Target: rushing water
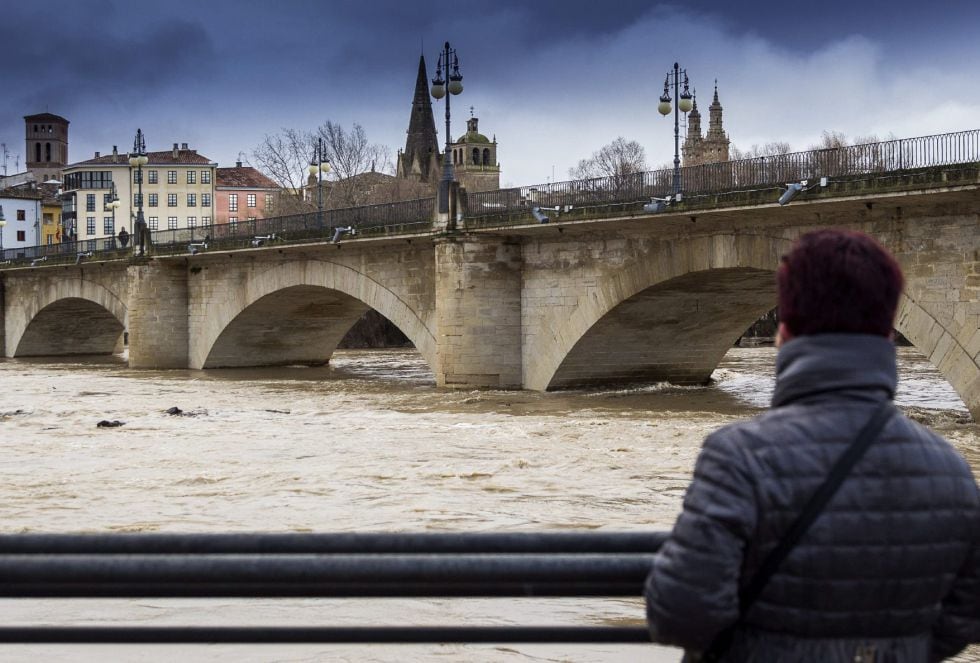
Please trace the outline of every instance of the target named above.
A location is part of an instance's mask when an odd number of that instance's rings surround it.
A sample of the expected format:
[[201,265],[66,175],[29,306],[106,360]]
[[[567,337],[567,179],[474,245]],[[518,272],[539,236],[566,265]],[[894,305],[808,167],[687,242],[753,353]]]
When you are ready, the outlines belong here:
[[[128,370],[123,358],[64,362],[0,360],[0,430],[2,434],[0,528],[6,531],[294,531],[668,529],[676,516],[702,438],[720,425],[756,414],[772,396],[773,348],[732,349],[707,388],[685,388],[657,385],[625,389],[547,393],[437,390],[430,371],[415,351],[346,351],[337,353],[328,367],[157,372]],[[471,600],[182,600],[0,601],[0,619],[7,624],[57,623],[290,625],[411,624],[638,624],[644,615],[640,600]],[[409,660],[565,660],[584,661],[677,660],[678,651],[648,646],[430,646],[392,647],[264,646],[174,646],[145,647],[0,647],[0,659],[117,660]],[[976,470],[980,470],[980,431],[953,390],[921,356],[901,348],[899,405],[955,443]],[[95,428],[102,419],[123,421],[120,428]],[[167,415],[173,405],[186,416]]]

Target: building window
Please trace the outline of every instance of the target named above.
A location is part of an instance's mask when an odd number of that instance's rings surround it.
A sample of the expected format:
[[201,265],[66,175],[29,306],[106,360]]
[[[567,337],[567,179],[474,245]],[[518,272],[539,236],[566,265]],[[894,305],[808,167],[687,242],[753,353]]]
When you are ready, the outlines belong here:
[[187,193],[187,206],[192,207],[196,206],[197,196],[195,193]]
[[167,195],[168,203],[168,207],[177,207],[177,193],[170,193]]
[[196,171],[192,170],[188,170],[186,173],[186,180],[187,184],[196,184]]
[[201,219],[202,225],[206,226],[210,226],[211,224],[211,217],[209,216],[202,216]]
[[158,184],[158,170],[148,170],[148,182],[151,184]]
[[247,207],[252,208],[256,207],[256,194],[250,192],[247,196]]
[[273,207],[273,194],[265,194],[265,210],[267,214],[272,211]]
[[[21,242],[25,242],[26,240],[26,231],[20,230],[17,231],[17,241]],[[94,221],[93,219],[93,223],[94,225]]]
[[483,151],[483,165],[486,166],[492,165],[490,163],[490,151],[487,147]]
[[46,239],[48,245],[52,245],[53,244],[54,236],[52,235],[47,235]]
[[152,231],[158,230],[158,217],[154,216],[150,216],[148,219],[148,229]]
[[114,227],[114,221],[113,217],[104,217],[104,227],[103,234],[110,236],[112,236],[115,234]]
[[252,216],[248,216],[250,217],[247,217],[247,220],[251,222],[256,220],[256,217]]
[[142,205],[143,201],[142,194],[138,193],[134,193],[133,196],[134,201],[133,205],[138,207]]
[[104,200],[103,204],[105,210],[111,202],[112,200],[111,194],[106,193],[108,194],[104,194]]
[[137,183],[137,184],[141,182],[142,173],[140,169],[135,169],[137,170],[133,170],[133,183]]
[[94,216],[86,217],[86,235],[94,235],[96,231],[96,219]]
[[96,203],[95,200],[96,197],[95,194],[86,194],[86,211],[90,212],[94,212]]
[[210,184],[211,180],[211,174],[209,170],[201,170],[201,184]]
[[229,204],[228,211],[233,212],[238,212],[238,194],[231,193],[233,194],[229,194]]
[[[16,212],[16,216],[18,221],[26,221],[26,210],[20,209],[19,208]],[[90,211],[94,211],[94,208],[93,210]]]
[[238,221],[238,217],[229,217],[229,225],[233,226],[233,227],[237,226]]
[[115,239],[106,239],[103,243],[104,250],[111,250],[116,248],[115,243]]
[[201,200],[201,207],[211,207],[211,193],[203,193]]
[[177,170],[168,170],[168,184],[177,184]]
[[195,216],[188,216],[187,219],[187,227],[190,228],[196,228],[197,226],[197,217]]
[[158,193],[150,193],[148,195],[149,207],[158,207]]
[[168,230],[174,230],[178,228],[177,221],[178,217],[174,216],[170,216],[168,219]]

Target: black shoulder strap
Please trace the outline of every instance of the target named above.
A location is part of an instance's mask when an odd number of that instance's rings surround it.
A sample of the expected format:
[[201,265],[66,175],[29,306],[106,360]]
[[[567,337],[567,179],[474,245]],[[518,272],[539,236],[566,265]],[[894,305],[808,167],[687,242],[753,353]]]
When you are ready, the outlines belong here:
[[743,621],[748,611],[779,567],[835,494],[855,464],[879,435],[896,410],[891,401],[886,399],[875,411],[870,419],[860,431],[854,442],[848,447],[835,464],[826,479],[816,491],[774,549],[769,553],[750,582],[740,594],[740,618],[731,626],[718,635],[701,657],[702,661],[718,661],[730,645],[735,630]]

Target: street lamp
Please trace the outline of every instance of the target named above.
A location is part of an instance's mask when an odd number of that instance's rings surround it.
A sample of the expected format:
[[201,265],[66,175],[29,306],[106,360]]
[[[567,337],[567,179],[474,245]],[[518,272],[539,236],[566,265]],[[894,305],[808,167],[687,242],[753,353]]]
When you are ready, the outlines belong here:
[[133,243],[135,251],[138,245],[138,256],[144,256],[147,243],[147,229],[143,214],[142,175],[142,166],[148,164],[148,159],[145,149],[145,141],[142,131],[138,128],[134,143],[133,151],[130,155],[129,162],[132,167],[137,169],[137,181],[138,185],[137,206],[138,210],[135,222]]
[[117,192],[116,186],[114,182],[111,183],[111,194],[109,202],[104,206],[112,211],[112,228],[114,234],[115,232],[115,214],[116,210],[120,205],[120,201]]
[[322,182],[323,174],[329,172],[331,168],[330,160],[323,157],[323,138],[318,136],[313,158],[308,169],[311,176],[317,175],[317,192],[318,214],[317,221],[318,229],[323,230],[323,213]]
[[[444,158],[443,174],[440,184],[439,213],[449,214],[449,192],[451,184],[455,178],[451,156],[450,107],[450,97],[461,93],[463,89],[462,81],[463,77],[459,72],[456,51],[450,47],[450,43],[446,41],[438,60],[436,76],[432,81],[431,94],[436,100],[446,97],[445,111],[446,133],[446,142]],[[442,76],[443,67],[445,69],[448,85]],[[451,218],[448,224],[451,228],[454,222]]]
[[4,259],[3,258],[3,239],[2,232],[3,234],[3,229],[6,225],[6,221],[3,213],[3,209],[1,204],[0,206],[0,260]]
[[[671,112],[671,98],[669,89],[672,82],[674,92],[674,96],[678,98],[678,102],[674,109],[674,166],[672,188],[673,196],[676,202],[681,191],[681,178],[679,148],[679,112],[687,113],[692,110],[693,106],[692,96],[689,90],[689,83],[687,74],[685,69],[681,69],[676,61],[673,67],[673,72],[669,71],[665,80],[663,95],[659,98],[658,111],[665,116]],[[678,91],[683,76],[683,92]]]

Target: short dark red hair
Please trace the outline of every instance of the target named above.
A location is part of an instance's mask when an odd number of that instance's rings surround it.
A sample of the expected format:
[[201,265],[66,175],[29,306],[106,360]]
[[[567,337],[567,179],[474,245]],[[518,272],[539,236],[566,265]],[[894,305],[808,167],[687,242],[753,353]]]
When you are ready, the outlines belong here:
[[836,229],[826,229],[803,235],[781,262],[777,271],[779,317],[794,336],[828,333],[858,333],[888,336],[892,333],[899,297],[905,285],[901,269],[896,260],[872,238],[860,232]]

